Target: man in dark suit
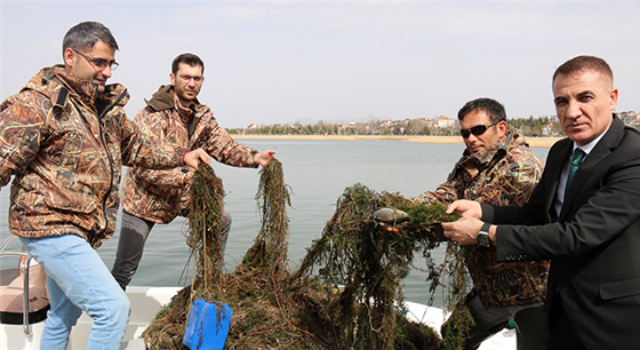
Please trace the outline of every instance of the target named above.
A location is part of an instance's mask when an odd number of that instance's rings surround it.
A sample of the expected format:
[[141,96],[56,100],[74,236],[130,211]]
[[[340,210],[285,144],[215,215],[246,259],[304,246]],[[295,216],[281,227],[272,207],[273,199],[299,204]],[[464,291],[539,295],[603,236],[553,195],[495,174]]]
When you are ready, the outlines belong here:
[[626,126],[613,112],[617,104],[618,90],[614,88],[612,71],[604,60],[590,56],[578,56],[564,63],[554,73],[552,86],[557,113],[562,127],[568,137],[556,143],[550,150],[543,176],[528,202],[522,207],[500,207],[469,201],[456,201],[449,206],[449,212],[457,211],[463,214],[463,218],[453,223],[442,223],[446,236],[464,245],[492,242],[497,248],[498,261],[551,260],[545,309],[549,335],[549,349],[634,349],[640,347],[640,332],[637,328],[640,310],[640,133]]

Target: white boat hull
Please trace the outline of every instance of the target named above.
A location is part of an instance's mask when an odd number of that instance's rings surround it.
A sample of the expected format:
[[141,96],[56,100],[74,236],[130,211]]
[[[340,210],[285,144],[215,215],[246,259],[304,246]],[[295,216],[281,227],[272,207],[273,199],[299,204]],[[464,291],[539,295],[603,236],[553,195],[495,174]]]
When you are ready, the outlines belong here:
[[[128,287],[127,294],[131,301],[131,312],[129,322],[121,350],[145,350],[144,343],[140,337],[160,309],[170,301],[181,288],[169,287]],[[45,320],[31,325],[32,336],[25,336],[22,325],[0,325],[0,350],[39,350],[40,336],[44,327]],[[446,315],[441,309],[406,301],[407,312],[404,316],[416,322],[422,322],[439,332],[441,324],[446,320]],[[71,334],[71,340],[68,350],[76,350],[85,349],[91,329],[92,319],[83,313]],[[505,330],[483,343],[479,350],[516,350],[515,330]]]

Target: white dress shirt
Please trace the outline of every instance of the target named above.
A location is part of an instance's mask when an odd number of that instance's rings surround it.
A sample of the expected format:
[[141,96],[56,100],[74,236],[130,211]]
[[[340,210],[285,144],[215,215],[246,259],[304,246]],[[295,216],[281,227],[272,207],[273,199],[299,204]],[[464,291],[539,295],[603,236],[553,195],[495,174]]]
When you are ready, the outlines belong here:
[[[554,204],[555,209],[558,217],[559,217],[564,201],[566,189],[567,182],[571,160],[571,155],[566,161],[563,167],[558,186],[557,193]],[[608,131],[608,129],[595,139],[586,145],[580,147],[575,141],[573,144],[573,149],[572,156],[574,151],[579,148],[586,153],[582,161],[583,162],[585,161],[589,154],[601,139]]]

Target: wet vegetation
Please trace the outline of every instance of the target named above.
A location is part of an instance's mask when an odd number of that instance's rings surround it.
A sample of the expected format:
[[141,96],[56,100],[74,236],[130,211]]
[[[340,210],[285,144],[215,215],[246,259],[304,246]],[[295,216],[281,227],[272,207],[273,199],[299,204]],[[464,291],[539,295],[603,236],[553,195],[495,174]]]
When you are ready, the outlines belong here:
[[[407,320],[403,303],[402,282],[412,266],[428,271],[428,279],[424,285],[434,293],[440,285],[446,290],[445,307],[451,308],[463,299],[469,286],[464,265],[463,250],[457,245],[443,241],[440,222],[456,220],[456,216],[446,215],[444,206],[417,205],[396,194],[376,192],[360,184],[347,188],[338,200],[336,212],[329,220],[320,236],[309,248],[298,271],[290,271],[288,264],[288,223],[287,208],[290,204],[289,189],[285,183],[281,163],[275,159],[262,170],[257,198],[262,217],[262,228],[242,261],[232,273],[223,273],[219,231],[224,193],[221,182],[208,165],[201,165],[193,182],[193,201],[190,206],[188,243],[192,249],[194,274],[191,285],[180,291],[165,308],[161,310],[143,335],[150,349],[188,349],[182,342],[189,310],[194,299],[199,298],[220,307],[224,302],[232,308],[233,316],[225,349],[420,349],[459,349],[469,318],[466,309],[454,315],[444,341],[429,327]],[[372,215],[378,208],[398,208],[409,215],[410,221],[382,227]],[[431,258],[431,251],[441,244],[447,244],[447,258],[439,265]],[[415,254],[422,254],[427,262],[425,267],[413,266]]]

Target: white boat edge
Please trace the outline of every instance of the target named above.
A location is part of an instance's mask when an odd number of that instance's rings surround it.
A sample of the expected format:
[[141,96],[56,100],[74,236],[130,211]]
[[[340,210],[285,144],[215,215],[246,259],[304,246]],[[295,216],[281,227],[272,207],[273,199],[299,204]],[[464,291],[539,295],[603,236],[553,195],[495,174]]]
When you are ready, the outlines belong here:
[[[121,349],[134,350],[145,350],[145,345],[141,338],[141,334],[147,327],[161,308],[168,303],[171,299],[181,288],[175,287],[139,287],[133,286],[127,288],[127,294],[131,302],[131,314]],[[26,335],[23,330],[23,325],[12,325],[0,324],[0,350],[39,350],[41,334],[44,328],[45,320],[30,325],[32,335]],[[93,320],[84,312],[71,332],[70,343],[66,350],[86,349],[87,344]]]
[[[149,287],[131,286],[126,289],[131,302],[131,311],[129,323],[120,350],[146,350],[141,335],[161,308],[168,303],[171,299],[181,288],[177,287]],[[39,350],[39,344],[45,320],[31,325],[32,336],[28,336],[24,334],[22,325],[0,325],[0,350]],[[446,314],[441,309],[413,302],[405,302],[406,310],[405,317],[416,322],[421,322],[433,328],[439,333],[440,325],[446,320]],[[92,319],[83,313],[77,324],[72,331],[70,344],[68,350],[86,349],[87,342],[91,329]],[[483,343],[479,350],[516,350],[515,330],[504,330]]]

